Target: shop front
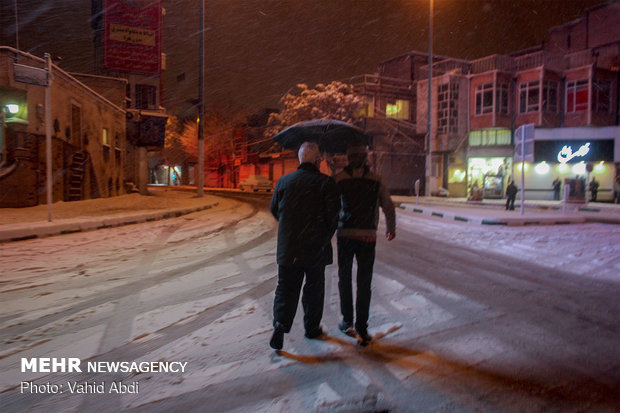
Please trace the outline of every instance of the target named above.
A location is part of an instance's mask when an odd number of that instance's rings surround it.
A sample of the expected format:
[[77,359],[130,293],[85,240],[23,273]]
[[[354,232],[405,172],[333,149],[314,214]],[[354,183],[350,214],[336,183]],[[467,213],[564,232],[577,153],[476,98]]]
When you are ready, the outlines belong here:
[[[618,137],[595,137],[583,139],[579,136],[575,136],[571,139],[539,139],[551,135],[548,131],[536,129],[534,146],[534,162],[524,162],[524,172],[525,200],[554,200],[558,196],[554,192],[554,181],[559,180],[561,184],[559,198],[563,199],[565,185],[569,185],[568,199],[577,202],[583,202],[592,198],[588,189],[593,181],[598,184],[597,201],[611,201],[613,197],[613,184],[616,177],[615,155]],[[514,170],[516,184],[520,187],[521,167],[522,163],[516,162]],[[586,135],[588,130],[594,130],[594,128],[583,128],[578,135]],[[620,129],[616,128],[605,128],[612,129],[617,133]]]
[[496,156],[477,156],[468,158],[467,175],[467,179],[470,196],[475,197],[476,188],[480,190],[480,194],[483,198],[492,199],[500,199],[504,197],[505,189],[511,179],[512,173],[512,157]]

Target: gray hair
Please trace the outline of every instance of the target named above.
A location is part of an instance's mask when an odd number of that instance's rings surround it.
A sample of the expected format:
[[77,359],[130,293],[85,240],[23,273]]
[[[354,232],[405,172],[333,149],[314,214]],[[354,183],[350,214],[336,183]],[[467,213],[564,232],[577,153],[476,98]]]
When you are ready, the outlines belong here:
[[317,144],[313,142],[304,142],[301,146],[298,152],[298,156],[300,164],[303,163],[311,163],[315,164],[320,158],[320,153],[319,148]]

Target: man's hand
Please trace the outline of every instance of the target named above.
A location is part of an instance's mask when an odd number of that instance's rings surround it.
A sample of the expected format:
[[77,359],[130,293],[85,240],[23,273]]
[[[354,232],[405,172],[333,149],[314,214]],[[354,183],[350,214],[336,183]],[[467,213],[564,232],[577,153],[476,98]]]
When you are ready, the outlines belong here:
[[395,237],[395,233],[393,232],[387,232],[386,235],[386,239],[389,241],[393,240]]

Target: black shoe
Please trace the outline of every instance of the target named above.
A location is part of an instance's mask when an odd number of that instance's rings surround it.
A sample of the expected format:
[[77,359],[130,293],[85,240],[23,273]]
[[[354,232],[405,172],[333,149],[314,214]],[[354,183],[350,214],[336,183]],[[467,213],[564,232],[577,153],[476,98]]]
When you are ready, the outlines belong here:
[[321,327],[318,327],[317,329],[310,331],[306,331],[305,336],[306,338],[311,339],[319,339],[323,337],[323,331]]
[[279,323],[276,323],[270,342],[270,347],[276,350],[281,350],[283,346],[284,330],[283,326]]
[[372,338],[368,333],[366,330],[359,330],[358,332],[357,330],[358,340],[358,345],[364,347],[368,345],[372,339]]
[[339,330],[345,334],[350,336],[353,333],[352,328],[352,323],[344,321],[341,321],[338,325]]

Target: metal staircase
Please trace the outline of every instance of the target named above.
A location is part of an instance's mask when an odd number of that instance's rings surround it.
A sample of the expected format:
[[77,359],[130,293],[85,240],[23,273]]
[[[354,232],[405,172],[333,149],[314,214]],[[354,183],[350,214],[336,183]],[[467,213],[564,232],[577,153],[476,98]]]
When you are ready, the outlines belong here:
[[84,187],[83,183],[85,175],[85,171],[86,165],[89,159],[89,154],[85,151],[81,151],[73,153],[72,162],[70,168],[69,196],[69,201],[73,201],[82,200],[84,195]]

